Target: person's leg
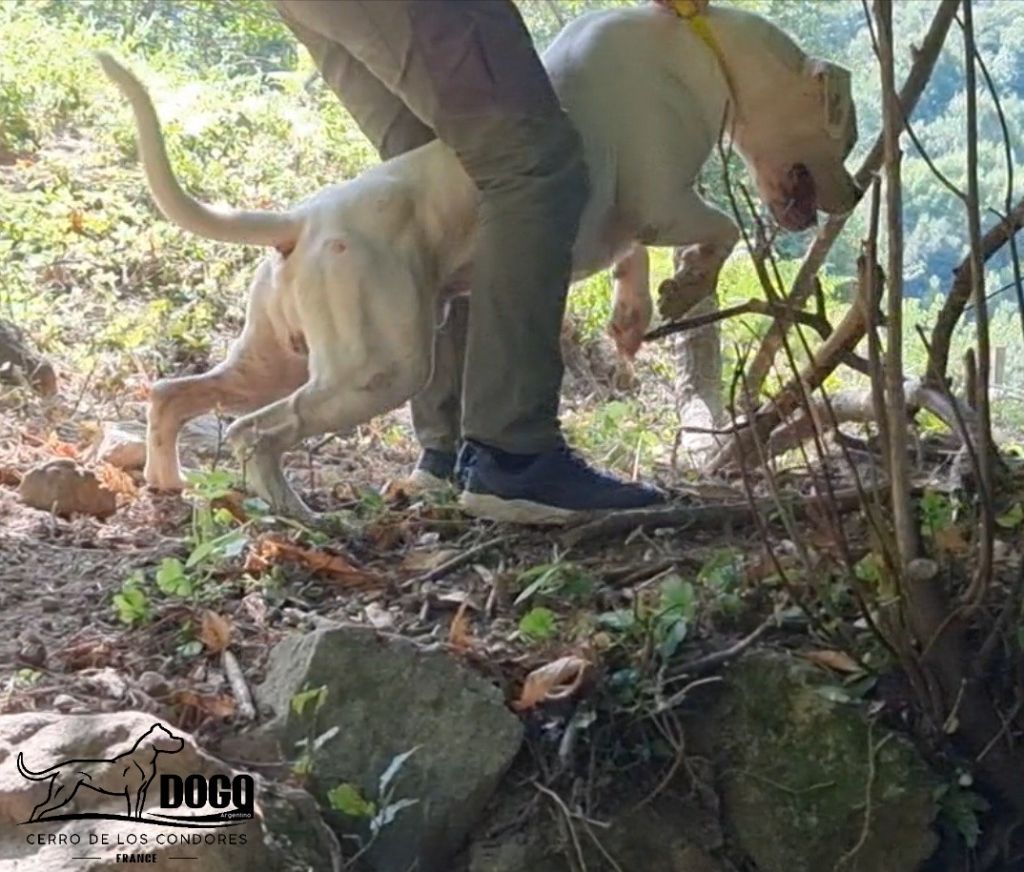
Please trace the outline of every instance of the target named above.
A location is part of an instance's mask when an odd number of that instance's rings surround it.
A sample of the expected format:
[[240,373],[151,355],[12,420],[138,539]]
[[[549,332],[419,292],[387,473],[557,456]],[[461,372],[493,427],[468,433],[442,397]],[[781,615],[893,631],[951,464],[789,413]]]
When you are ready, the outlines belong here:
[[[360,61],[338,42],[305,25],[291,11],[297,4],[288,0],[277,0],[276,6],[284,22],[307,48],[325,81],[384,160],[421,146],[435,138],[434,131],[422,121]],[[434,338],[434,363],[430,379],[424,389],[410,402],[415,437],[423,450],[411,478],[423,485],[436,486],[450,478],[454,470],[460,432],[462,379],[468,319],[468,301],[459,299],[453,301],[450,313]]]
[[[588,187],[579,136],[560,107],[518,11],[510,0],[406,0],[334,3],[308,1],[287,6],[304,25],[345,46],[453,150],[481,192],[478,247],[474,261],[463,404],[463,434],[474,447],[467,492],[481,497],[480,511],[496,516],[504,503],[516,504],[507,516],[525,520],[550,520],[573,511],[644,504],[656,499],[653,491],[598,475],[564,450],[557,417],[562,370],[559,337],[571,267],[571,250]],[[553,509],[544,518],[516,514],[536,507]]]
[[360,61],[349,52],[343,44],[316,28],[317,17],[328,10],[317,3],[306,0],[274,0],[275,6],[283,21],[310,53],[325,82],[338,98],[384,161],[436,139],[434,131],[420,119]]

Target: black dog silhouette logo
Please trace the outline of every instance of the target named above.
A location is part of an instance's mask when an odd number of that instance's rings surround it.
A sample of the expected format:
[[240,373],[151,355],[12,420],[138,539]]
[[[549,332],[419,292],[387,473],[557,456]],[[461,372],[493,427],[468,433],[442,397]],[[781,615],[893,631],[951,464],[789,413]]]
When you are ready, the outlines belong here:
[[[130,749],[112,758],[79,758],[64,760],[36,772],[26,765],[23,751],[17,755],[17,769],[24,778],[37,782],[49,782],[46,797],[34,807],[27,823],[46,821],[98,818],[137,821],[156,819],[181,826],[228,826],[253,816],[254,782],[251,775],[215,775],[209,778],[197,773],[182,777],[175,774],[162,774],[159,781],[160,809],[176,809],[184,805],[190,809],[214,809],[213,813],[197,816],[168,815],[151,812],[143,817],[148,790],[157,778],[159,756],[179,753],[185,746],[184,740],[159,723],[154,723],[146,732],[139,736]],[[78,812],[58,814],[83,788],[102,795],[124,797],[127,814],[117,814]]]

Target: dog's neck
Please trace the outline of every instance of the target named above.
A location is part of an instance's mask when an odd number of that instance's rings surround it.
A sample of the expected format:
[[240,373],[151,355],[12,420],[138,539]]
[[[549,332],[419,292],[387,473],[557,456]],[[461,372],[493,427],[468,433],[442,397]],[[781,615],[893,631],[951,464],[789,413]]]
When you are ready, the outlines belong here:
[[[713,58],[719,79],[718,87],[700,92],[707,120],[727,132],[751,122],[751,116],[778,102],[780,83],[796,83],[807,60],[805,53],[786,35],[756,15],[731,8],[712,7],[707,14],[707,24],[720,50],[721,59]],[[702,44],[708,55],[714,57],[714,52]]]

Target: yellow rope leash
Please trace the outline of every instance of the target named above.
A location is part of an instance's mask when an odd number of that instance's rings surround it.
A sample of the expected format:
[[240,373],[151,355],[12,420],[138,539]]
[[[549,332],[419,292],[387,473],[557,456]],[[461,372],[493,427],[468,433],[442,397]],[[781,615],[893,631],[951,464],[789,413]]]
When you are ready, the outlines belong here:
[[687,22],[694,33],[711,51],[715,56],[721,69],[734,104],[736,104],[736,92],[723,51],[714,34],[707,19],[706,12],[710,0],[671,0],[671,6],[678,16]]

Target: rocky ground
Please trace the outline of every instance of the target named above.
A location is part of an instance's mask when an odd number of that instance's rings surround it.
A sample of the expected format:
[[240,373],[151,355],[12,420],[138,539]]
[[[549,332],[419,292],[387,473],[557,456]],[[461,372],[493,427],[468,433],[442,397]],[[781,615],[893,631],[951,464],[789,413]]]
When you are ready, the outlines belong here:
[[[9,824],[25,820],[40,790],[11,768],[20,745],[45,759],[84,745],[113,756],[132,739],[131,725],[158,721],[185,737],[189,755],[173,760],[182,775],[199,765],[258,774],[262,816],[250,824],[245,865],[268,869],[463,869],[473,872],[592,870],[816,872],[831,868],[883,872],[919,869],[938,843],[942,780],[898,731],[903,693],[839,650],[798,598],[816,582],[794,570],[810,554],[826,574],[833,542],[809,499],[796,538],[769,522],[770,552],[764,548],[740,479],[706,481],[661,462],[655,474],[676,490],[678,507],[719,513],[593,535],[505,528],[464,518],[448,493],[413,498],[401,483],[414,456],[402,412],[289,457],[290,472],[310,500],[333,517],[324,529],[308,530],[272,516],[237,489],[215,417],[196,421],[184,440],[183,458],[198,474],[185,498],[150,494],[140,484],[142,396],[123,401],[115,416],[107,405],[79,411],[89,386],[43,401],[24,389],[7,390],[0,458],[0,639],[4,639],[0,726],[0,815]],[[65,848],[32,849],[22,828],[7,828],[2,870],[83,868]],[[242,868],[237,846],[202,849],[203,869]],[[854,512],[843,520],[850,542],[866,541],[863,520]],[[59,503],[73,493],[93,511],[62,517]],[[781,478],[788,493],[810,495],[809,481],[791,472]],[[86,868],[105,869],[118,851],[113,846]],[[852,604],[837,590],[831,608],[848,613]],[[165,845],[156,860],[175,868]]]

